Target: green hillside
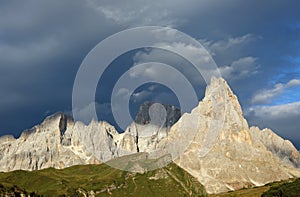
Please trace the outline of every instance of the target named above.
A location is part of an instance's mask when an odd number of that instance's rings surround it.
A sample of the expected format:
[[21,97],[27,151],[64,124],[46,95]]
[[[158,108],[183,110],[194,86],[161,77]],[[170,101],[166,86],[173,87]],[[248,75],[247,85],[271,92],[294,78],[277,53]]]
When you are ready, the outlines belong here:
[[218,194],[213,194],[208,196],[213,197],[262,197],[300,197],[300,179],[298,179],[292,178],[292,179],[280,181],[272,183],[270,183],[260,187],[256,187],[234,191]]
[[288,182],[277,186],[273,186],[267,191],[262,194],[262,197],[300,197],[300,179],[298,179],[292,182]]
[[13,193],[14,190],[20,193],[34,193],[34,196],[40,195],[47,196],[82,196],[85,194],[94,194],[97,196],[143,196],[141,197],[152,196],[206,196],[202,185],[194,178],[175,164],[172,163],[163,168],[141,174],[123,171],[113,168],[105,164],[95,165],[89,165],[75,166],[60,170],[51,168],[38,171],[34,171],[30,172],[26,171],[16,171],[5,173],[0,173],[0,192],[2,196],[9,191]]
[[[165,167],[150,171],[149,169],[155,168],[160,162],[165,161],[168,157],[159,158],[158,160],[148,159],[146,154],[139,153],[108,161],[109,165],[105,164],[93,165],[84,165],[74,166],[60,170],[52,168],[36,171],[16,171],[4,173],[0,173],[0,197],[5,196],[19,196],[24,193],[27,196],[117,196],[140,196],[144,197],[167,196],[173,197],[180,196],[207,196],[203,186],[193,177],[175,164],[171,163]],[[271,183],[261,187],[257,187],[219,194],[208,195],[212,197],[227,197],[240,196],[244,197],[275,196],[287,196],[295,197],[300,196],[300,179],[289,180]],[[120,168],[124,166],[126,170],[134,171],[134,169],[143,173],[137,173],[119,170],[109,166]]]

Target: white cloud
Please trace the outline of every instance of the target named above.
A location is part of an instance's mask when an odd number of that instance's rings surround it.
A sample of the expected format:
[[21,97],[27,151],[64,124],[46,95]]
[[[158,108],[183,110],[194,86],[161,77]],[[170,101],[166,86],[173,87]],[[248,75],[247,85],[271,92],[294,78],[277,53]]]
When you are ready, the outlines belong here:
[[245,78],[257,73],[258,73],[259,66],[257,62],[257,58],[253,57],[244,57],[232,62],[232,64],[228,66],[224,66],[219,68],[221,73],[224,78],[228,80],[232,80],[241,78]]
[[167,49],[167,50],[172,49],[180,54],[185,56],[186,57],[190,60],[195,60],[195,63],[199,65],[203,65],[203,66],[208,63],[209,63],[211,56],[205,48],[201,48],[191,45],[179,42],[175,42],[171,44],[173,45],[165,45],[164,43],[158,44],[157,43],[157,47],[161,47]]
[[129,90],[125,88],[122,88],[118,90],[116,94],[118,96],[122,96],[126,97],[129,93]]
[[226,51],[227,50],[234,48],[239,48],[244,46],[251,42],[261,37],[257,36],[251,34],[247,34],[239,37],[231,37],[227,39],[215,41],[214,41],[203,39],[198,40],[215,55],[217,53],[222,53]]
[[153,92],[146,90],[142,90],[144,91],[137,92],[132,94],[133,100],[133,102],[137,102],[142,100],[146,98],[152,94],[153,94]]
[[[218,13],[226,7],[232,5],[234,5],[238,2],[235,0],[230,0],[226,2],[226,6],[224,5],[220,7],[220,2],[216,0],[184,0],[186,1],[178,0],[162,0],[158,1],[148,0],[124,0],[120,1],[102,0],[86,0],[88,6],[99,12],[101,16],[103,16],[117,24],[129,26],[155,25],[164,26],[168,26],[177,27],[181,25],[190,23],[190,18],[195,17],[195,13],[199,13],[202,15],[206,15],[214,12]],[[202,24],[209,22],[203,17],[197,18]]]
[[181,4],[183,3],[179,1],[174,1],[166,0],[154,2],[155,1],[146,0],[140,1],[142,0],[124,1],[119,1],[115,3],[111,1],[106,2],[104,1],[91,0],[87,0],[89,6],[97,10],[99,13],[103,14],[106,18],[111,20],[118,24],[123,25],[135,26],[146,25],[160,25],[175,26],[180,23],[182,23],[180,17],[174,16],[179,13],[174,12],[177,8],[172,5]]
[[139,102],[140,102],[148,97],[152,96],[156,91],[157,94],[157,89],[158,85],[154,84],[155,85],[150,85],[147,89],[137,92],[136,92],[131,95],[134,103]]
[[284,138],[287,138],[299,144],[300,140],[300,102],[290,103],[281,105],[269,106],[258,106],[250,108],[245,111],[245,115],[248,120],[250,125],[254,126],[258,126],[261,128],[270,128]]
[[[154,46],[164,49],[168,51],[175,51],[182,56],[180,57],[173,53],[167,53],[160,50],[155,49],[151,49],[144,52],[137,52],[134,58],[135,65],[146,62],[152,62],[150,61],[161,62],[167,64],[174,67],[180,71],[180,72],[185,74],[187,79],[195,85],[201,85],[203,82],[202,77],[208,81],[209,83],[211,75],[219,76],[220,74],[216,66],[212,61],[211,56],[205,48],[203,48],[180,42],[175,42],[171,43],[159,43]],[[167,77],[174,83],[178,82],[178,78],[177,75],[172,75],[169,73],[164,73],[160,71],[154,71],[150,66],[148,69],[140,71],[140,73],[131,73],[131,76],[138,75],[138,74],[144,77],[150,77],[154,75],[163,77]],[[195,65],[188,64],[187,59],[189,61]],[[186,57],[187,60],[181,58]],[[200,73],[196,71],[200,69]]]
[[145,69],[132,69],[129,74],[130,77],[133,78],[142,77],[153,78],[157,76],[164,75],[164,73],[160,72],[152,66],[150,66]]
[[255,116],[262,118],[265,117],[264,119],[277,119],[282,118],[288,116],[299,116],[300,114],[300,102],[293,102],[295,103],[290,103],[281,105],[269,106],[258,106],[248,109],[248,112],[246,113],[250,113],[253,112]]
[[294,79],[290,80],[287,84],[287,87],[291,87],[300,85],[300,80],[298,79]]
[[257,104],[269,103],[273,100],[272,99],[280,95],[287,89],[291,87],[299,86],[300,84],[300,80],[296,79],[293,79],[288,82],[289,83],[284,84],[280,83],[276,84],[275,85],[272,89],[264,89],[257,92],[255,94],[252,99],[252,103]]
[[241,49],[246,48],[246,46],[261,37],[251,34],[246,34],[241,36],[235,37],[230,37],[226,39],[214,41],[210,40],[202,39],[198,40],[205,46],[212,56],[219,58],[219,62],[223,62],[223,65],[219,67],[220,72],[225,79],[230,81],[240,79],[246,78],[257,73],[258,73],[260,67],[257,61],[257,57],[247,56],[245,57],[241,56],[243,53]]

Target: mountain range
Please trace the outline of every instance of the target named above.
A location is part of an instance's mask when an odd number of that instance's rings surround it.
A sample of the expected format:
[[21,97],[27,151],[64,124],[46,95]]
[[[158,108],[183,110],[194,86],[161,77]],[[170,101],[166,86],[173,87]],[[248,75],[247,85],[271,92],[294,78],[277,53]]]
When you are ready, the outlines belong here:
[[[172,106],[164,105],[167,115],[165,124],[161,125],[152,124],[148,112],[150,107],[154,103],[148,102],[141,106],[136,116],[135,121],[131,123],[123,133],[118,132],[115,127],[104,121],[92,121],[86,125],[63,113],[58,113],[48,117],[39,125],[23,132],[20,137],[16,139],[12,136],[0,136],[0,171],[5,172],[17,170],[24,170],[29,171],[45,169],[51,167],[59,169],[77,165],[95,164],[106,163],[111,166],[119,169],[139,173],[143,173],[167,166],[170,162],[174,163],[191,175],[205,187],[206,192],[211,194],[251,187],[260,186],[276,181],[285,180],[295,177],[300,177],[300,154],[291,142],[282,138],[269,129],[260,129],[256,127],[250,127],[245,119],[237,97],[223,78],[212,78],[206,89],[205,96],[193,110],[189,113],[180,114],[180,110]],[[132,154],[134,159],[129,159]]]

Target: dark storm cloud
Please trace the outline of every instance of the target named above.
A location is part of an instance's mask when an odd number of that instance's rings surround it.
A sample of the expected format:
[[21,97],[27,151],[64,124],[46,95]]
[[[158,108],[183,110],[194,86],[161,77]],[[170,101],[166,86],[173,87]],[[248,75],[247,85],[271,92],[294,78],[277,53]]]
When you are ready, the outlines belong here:
[[[172,26],[200,40],[212,54],[222,73],[238,96],[245,110],[254,109],[257,115],[247,116],[251,123],[261,126],[269,126],[273,122],[275,130],[287,128],[295,136],[300,125],[299,121],[293,121],[294,127],[287,127],[292,123],[279,116],[271,120],[262,117],[256,118],[262,109],[253,105],[252,99],[257,93],[270,90],[277,84],[287,84],[292,80],[296,80],[300,78],[299,62],[300,52],[299,48],[300,38],[299,34],[300,14],[298,10],[300,2],[291,0],[285,1],[278,0],[270,1],[248,1],[230,0],[222,3],[216,0],[190,0],[186,1],[172,0],[152,1],[148,0],[118,1],[105,0],[101,1],[93,0],[39,1],[29,0],[27,1],[0,1],[0,108],[0,135],[12,131],[16,133],[41,121],[46,111],[53,113],[57,111],[70,111],[73,82],[78,68],[86,55],[97,43],[110,35],[126,28],[144,25],[157,25]],[[289,95],[298,95],[285,92],[285,99],[295,102],[300,99],[288,99]],[[300,117],[295,113],[293,120]],[[269,105],[276,101],[271,99]],[[271,108],[276,111],[282,108]],[[264,120],[270,124],[263,124]],[[280,126],[275,122],[280,122]]]
[[[82,60],[85,56],[96,43],[118,28],[107,22],[104,16],[99,15],[83,1],[25,1],[20,2],[14,1],[10,1],[1,5],[0,10],[0,90],[1,97],[0,104],[0,116],[5,118],[2,118],[0,132],[15,131],[24,129],[38,123],[46,110],[54,112],[58,110],[62,111],[70,107],[71,101],[72,85],[78,68]],[[26,121],[17,124],[19,118]]]

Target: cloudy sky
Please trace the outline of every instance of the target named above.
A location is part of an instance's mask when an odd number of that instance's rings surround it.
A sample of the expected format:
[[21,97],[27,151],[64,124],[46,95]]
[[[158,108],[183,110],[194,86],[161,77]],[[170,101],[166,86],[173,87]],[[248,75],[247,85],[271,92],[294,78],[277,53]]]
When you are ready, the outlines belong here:
[[[239,98],[246,117],[251,125],[257,125],[262,128],[269,127],[282,136],[291,140],[300,148],[300,14],[299,10],[300,2],[293,0],[246,1],[236,0],[221,1],[211,0],[162,0],[158,1],[142,0],[119,1],[105,0],[88,0],[12,1],[0,1],[0,125],[0,135],[11,134],[18,136],[21,131],[41,122],[45,117],[58,111],[68,112],[72,111],[72,90],[77,71],[86,55],[101,41],[109,36],[125,29],[149,25],[172,27],[191,36],[199,41],[209,51],[219,68],[222,75],[228,82]],[[140,62],[155,61],[184,65],[183,60],[167,52],[156,49],[143,49],[128,52],[116,59],[110,66],[101,79],[105,85],[97,89],[96,98],[97,113],[100,118],[114,123],[109,104],[112,89],[117,79],[132,66]],[[130,100],[131,112],[134,113],[140,103],[146,100],[155,100],[165,103],[178,104],[175,94],[163,85],[153,84],[147,84],[136,89]],[[203,91],[196,94],[201,97],[204,93],[203,79],[199,79],[199,85],[195,82],[194,86],[199,86]]]

